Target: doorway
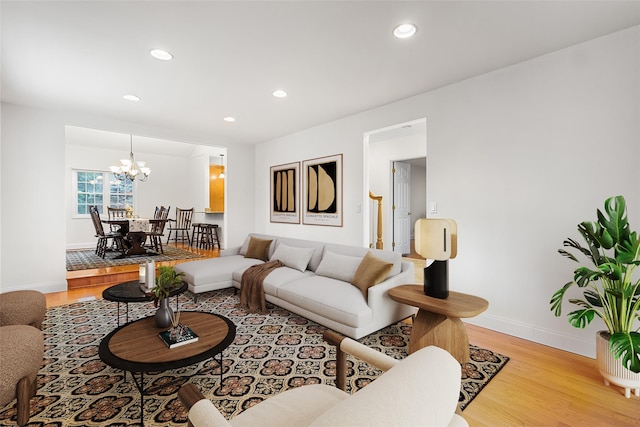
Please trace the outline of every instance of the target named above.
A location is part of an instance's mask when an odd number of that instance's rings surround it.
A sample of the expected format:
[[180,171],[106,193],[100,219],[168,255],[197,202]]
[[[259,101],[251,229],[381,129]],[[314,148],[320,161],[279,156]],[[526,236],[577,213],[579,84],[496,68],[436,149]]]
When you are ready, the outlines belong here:
[[[408,254],[410,250],[410,243],[413,238],[413,225],[418,218],[426,216],[426,119],[420,119],[365,133],[364,141],[365,147],[364,166],[365,176],[363,181],[365,186],[364,193],[382,197],[382,245],[384,250],[395,251]],[[371,201],[364,204],[363,216],[365,229],[365,241],[371,247],[375,247],[377,228],[376,204]],[[394,169],[401,170],[402,178],[394,173]]]

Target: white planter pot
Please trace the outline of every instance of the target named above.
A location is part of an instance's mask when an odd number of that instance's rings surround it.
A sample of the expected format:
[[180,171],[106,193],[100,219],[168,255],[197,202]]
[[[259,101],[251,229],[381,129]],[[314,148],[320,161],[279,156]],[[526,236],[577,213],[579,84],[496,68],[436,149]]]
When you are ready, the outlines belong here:
[[625,397],[630,398],[631,390],[634,390],[635,396],[640,396],[640,373],[635,373],[624,367],[619,359],[615,359],[610,350],[609,343],[609,333],[606,331],[599,331],[596,335],[596,358],[599,371],[603,377],[605,385],[614,384],[624,388],[625,392]]

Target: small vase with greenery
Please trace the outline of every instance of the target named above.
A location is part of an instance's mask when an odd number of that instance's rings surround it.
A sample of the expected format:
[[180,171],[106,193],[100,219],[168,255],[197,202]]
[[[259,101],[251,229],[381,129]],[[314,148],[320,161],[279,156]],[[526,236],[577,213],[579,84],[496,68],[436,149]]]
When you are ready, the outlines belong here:
[[[553,295],[550,304],[555,316],[561,316],[562,303],[566,295],[569,303],[579,307],[568,314],[569,323],[576,328],[584,328],[597,316],[603,320],[610,335],[609,346],[614,357],[621,360],[622,366],[635,373],[640,373],[640,333],[635,325],[640,316],[640,279],[634,276],[634,270],[640,263],[640,242],[637,231],[631,232],[627,217],[626,202],[623,196],[616,196],[607,199],[604,204],[604,212],[597,210],[597,221],[591,222],[586,221],[578,224],[578,230],[586,243],[586,248],[570,237],[563,242],[563,247],[573,249],[576,255],[564,249],[559,250],[560,254],[580,264],[576,254],[589,262],[574,269],[573,280],[567,283]],[[580,289],[582,298],[569,298],[567,292],[576,286]]]
[[161,306],[156,312],[155,317],[156,327],[165,328],[171,325],[174,317],[173,312],[169,306],[167,298],[169,297],[172,291],[182,286],[182,277],[184,273],[177,273],[172,266],[160,266],[158,269],[158,275],[156,276],[155,285],[151,290],[155,307]]
[[160,266],[158,269],[158,273],[155,280],[155,285],[151,290],[154,300],[154,305],[158,307],[158,301],[168,297],[172,291],[182,286],[182,276],[184,276],[183,272],[177,273],[172,266]]

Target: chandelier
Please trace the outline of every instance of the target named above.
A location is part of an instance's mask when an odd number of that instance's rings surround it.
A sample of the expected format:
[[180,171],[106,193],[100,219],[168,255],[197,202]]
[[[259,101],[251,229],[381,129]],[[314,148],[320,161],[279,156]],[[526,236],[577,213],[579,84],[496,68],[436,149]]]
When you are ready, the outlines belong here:
[[130,135],[130,154],[129,159],[121,159],[121,166],[110,166],[110,170],[119,181],[129,180],[130,181],[135,181],[136,177],[140,182],[145,182],[151,172],[150,168],[146,167],[146,162],[142,161],[135,162],[132,146],[132,135]]

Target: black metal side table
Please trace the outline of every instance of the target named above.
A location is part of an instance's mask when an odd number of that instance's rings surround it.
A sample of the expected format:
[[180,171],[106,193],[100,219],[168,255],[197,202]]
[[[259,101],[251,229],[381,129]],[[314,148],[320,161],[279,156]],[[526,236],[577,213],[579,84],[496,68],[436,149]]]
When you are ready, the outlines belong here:
[[[126,303],[126,322],[129,323],[128,303],[151,302],[153,298],[141,290],[139,280],[134,280],[115,285],[108,288],[103,291],[102,296],[105,300],[118,302],[117,321],[118,327],[120,324],[120,303]],[[169,296],[171,297],[176,296],[176,310],[179,311],[179,306],[178,295],[184,292],[188,289],[188,284],[184,281],[182,286],[172,291]]]

